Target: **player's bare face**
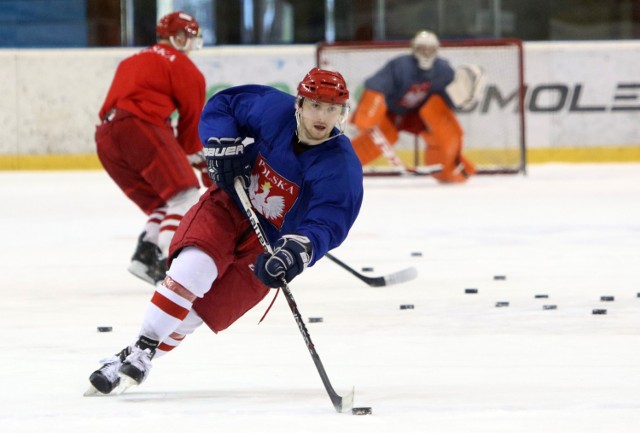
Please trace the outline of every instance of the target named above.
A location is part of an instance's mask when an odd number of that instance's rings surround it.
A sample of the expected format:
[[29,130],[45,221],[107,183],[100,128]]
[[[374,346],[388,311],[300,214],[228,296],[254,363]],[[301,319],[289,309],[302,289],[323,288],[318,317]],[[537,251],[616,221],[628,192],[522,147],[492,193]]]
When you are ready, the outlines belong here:
[[338,104],[331,104],[312,100],[305,97],[300,112],[300,125],[298,133],[299,138],[302,142],[313,145],[321,143],[330,135],[333,128],[339,120],[343,107]]

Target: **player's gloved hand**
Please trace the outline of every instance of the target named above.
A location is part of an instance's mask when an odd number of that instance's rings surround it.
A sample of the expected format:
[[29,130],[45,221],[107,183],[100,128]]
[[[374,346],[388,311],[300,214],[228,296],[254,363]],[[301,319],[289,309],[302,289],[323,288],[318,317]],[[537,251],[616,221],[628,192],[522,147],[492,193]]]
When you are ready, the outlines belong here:
[[311,258],[311,242],[306,236],[296,235],[285,235],[277,241],[273,254],[264,253],[258,256],[254,268],[255,275],[268,287],[276,288],[283,286],[283,279],[288,283],[305,269]]
[[214,184],[209,175],[206,160],[202,151],[187,156],[187,158],[193,168],[200,173],[202,185],[207,188]]
[[229,194],[235,194],[234,187],[234,179],[239,176],[243,178],[245,185],[249,185],[251,171],[252,167],[248,157],[245,153],[245,148],[241,137],[235,138],[220,138],[212,137],[207,140],[204,151],[210,177],[217,186],[225,191]]

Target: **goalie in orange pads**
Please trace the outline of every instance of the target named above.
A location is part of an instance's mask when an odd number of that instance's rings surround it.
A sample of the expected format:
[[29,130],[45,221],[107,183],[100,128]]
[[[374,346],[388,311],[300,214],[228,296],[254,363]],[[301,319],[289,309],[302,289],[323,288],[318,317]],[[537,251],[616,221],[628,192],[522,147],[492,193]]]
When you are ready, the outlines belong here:
[[391,60],[381,69],[365,81],[365,88],[358,107],[351,121],[361,133],[351,141],[363,166],[369,163],[384,153],[388,158],[394,154],[390,148],[398,139],[400,130],[421,136],[427,146],[424,164],[429,165],[442,164],[442,172],[433,175],[440,182],[463,182],[476,171],[472,163],[462,155],[463,132],[454,112],[455,107],[467,108],[473,103],[484,86],[485,79],[482,70],[476,66],[460,66],[455,71],[446,60],[437,56],[439,41],[434,33],[420,30],[411,41],[413,54],[403,55]]

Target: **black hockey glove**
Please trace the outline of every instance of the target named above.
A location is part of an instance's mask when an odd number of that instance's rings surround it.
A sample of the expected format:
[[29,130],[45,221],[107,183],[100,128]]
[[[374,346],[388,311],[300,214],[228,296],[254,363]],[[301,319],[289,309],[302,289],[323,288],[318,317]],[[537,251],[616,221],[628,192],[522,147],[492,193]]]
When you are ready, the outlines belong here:
[[296,235],[286,235],[279,239],[272,254],[264,253],[258,256],[254,268],[254,274],[268,287],[275,288],[283,286],[283,279],[288,283],[305,269],[311,258],[311,242],[306,236]]
[[245,153],[245,149],[241,137],[235,138],[217,138],[213,137],[208,139],[205,147],[204,152],[206,158],[209,175],[216,185],[231,195],[235,195],[234,184],[234,179],[240,175],[243,179],[247,187],[249,184],[252,167],[248,157]]

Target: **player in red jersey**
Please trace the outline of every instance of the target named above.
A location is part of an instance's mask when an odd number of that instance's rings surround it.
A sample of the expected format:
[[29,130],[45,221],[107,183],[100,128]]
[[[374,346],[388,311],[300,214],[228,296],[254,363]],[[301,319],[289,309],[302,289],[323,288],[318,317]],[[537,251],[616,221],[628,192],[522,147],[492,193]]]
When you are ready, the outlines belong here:
[[[166,259],[171,239],[184,214],[199,198],[199,182],[193,168],[201,172],[203,186],[211,185],[202,151],[203,147],[198,135],[198,122],[205,100],[205,78],[189,58],[189,52],[201,48],[202,40],[199,25],[193,17],[183,12],[173,12],[160,19],[156,29],[158,43],[121,61],[99,114],[102,123],[97,127],[95,137],[98,156],[106,171],[121,189],[148,217],[129,268],[131,273],[154,285],[164,279],[166,271]],[[175,130],[170,118],[176,109],[179,116]]]
[[464,108],[473,102],[484,86],[484,74],[478,66],[461,66],[454,70],[448,61],[438,56],[439,40],[433,32],[419,31],[411,41],[412,53],[394,58],[372,76],[365,81],[365,88],[352,122],[361,133],[351,141],[363,165],[371,162],[382,154],[382,149],[389,149],[399,138],[399,131],[405,131],[421,136],[427,146],[424,163],[428,165],[442,164],[442,171],[433,176],[441,182],[462,182],[475,172],[474,166],[462,153],[463,131],[457,120],[454,109],[458,107]]

